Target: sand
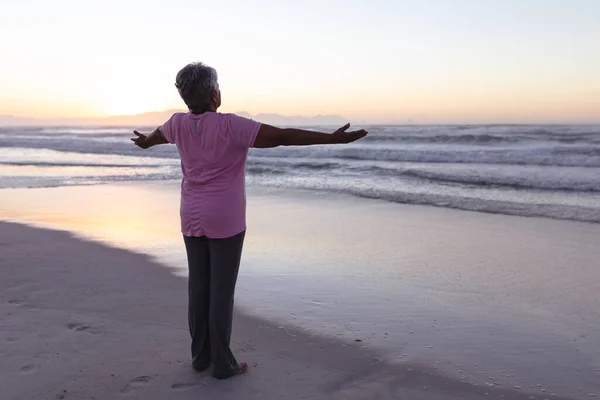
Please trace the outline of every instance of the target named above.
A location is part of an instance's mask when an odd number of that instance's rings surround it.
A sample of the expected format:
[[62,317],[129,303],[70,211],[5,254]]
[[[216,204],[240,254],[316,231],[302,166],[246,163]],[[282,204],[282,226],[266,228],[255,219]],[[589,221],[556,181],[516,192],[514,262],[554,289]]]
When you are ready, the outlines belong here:
[[0,394],[0,399],[93,398],[235,398],[260,399],[279,398],[368,399],[589,398],[600,393],[600,246],[600,225],[476,213],[428,207],[400,205],[326,193],[249,188],[249,228],[236,299],[237,311],[234,327],[234,348],[239,360],[251,363],[250,375],[219,383],[206,374],[194,374],[189,367],[183,247],[177,220],[178,182],[166,182],[44,189],[0,190],[0,218],[76,233],[41,230],[16,224],[0,224]]
[[250,373],[225,381],[214,380],[208,373],[197,374],[190,368],[188,353],[189,341],[185,323],[186,319],[185,279],[176,277],[146,256],[75,238],[69,233],[28,227],[9,223],[0,223],[1,272],[0,297],[0,391],[4,400],[35,399],[352,399],[464,399],[488,398],[527,399],[531,396],[517,389],[478,387],[442,376],[422,366],[408,364],[388,365],[373,351],[338,341],[305,334],[291,327],[276,326],[264,320],[237,313],[235,321],[234,348],[239,359],[250,363]]

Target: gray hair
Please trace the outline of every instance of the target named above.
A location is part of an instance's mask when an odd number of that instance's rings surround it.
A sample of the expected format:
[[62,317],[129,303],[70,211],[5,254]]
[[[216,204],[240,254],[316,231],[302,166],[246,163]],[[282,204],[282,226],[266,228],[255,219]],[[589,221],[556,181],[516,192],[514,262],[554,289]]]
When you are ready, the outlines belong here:
[[191,112],[198,113],[204,112],[210,108],[211,97],[214,90],[218,90],[218,77],[215,69],[200,62],[195,62],[187,65],[177,73],[175,85],[179,91],[181,97]]

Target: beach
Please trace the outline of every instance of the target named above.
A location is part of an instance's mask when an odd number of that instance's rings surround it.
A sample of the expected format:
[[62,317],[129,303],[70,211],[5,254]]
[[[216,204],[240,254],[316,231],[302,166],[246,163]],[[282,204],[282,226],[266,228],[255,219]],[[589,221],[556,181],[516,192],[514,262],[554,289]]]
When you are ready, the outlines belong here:
[[600,318],[599,224],[488,214],[424,206],[404,205],[331,193],[250,186],[248,190],[248,233],[236,298],[237,312],[234,323],[234,349],[239,360],[250,363],[249,375],[218,383],[206,374],[194,374],[189,366],[184,252],[178,225],[178,181],[0,190],[1,229],[2,259],[1,368],[0,387],[7,399],[86,398],[219,398],[460,399],[495,398],[514,399],[545,398],[582,399],[600,395]]
[[[3,399],[99,399],[132,398],[144,399],[241,398],[279,398],[287,393],[298,398],[314,398],[343,389],[335,387],[345,376],[367,374],[376,368],[367,351],[356,349],[348,351],[325,340],[302,334],[296,335],[260,319],[237,315],[234,349],[251,365],[252,374],[225,382],[219,382],[207,375],[194,373],[188,361],[188,333],[186,327],[186,281],[177,278],[145,256],[79,240],[64,232],[37,230],[22,226],[3,223],[0,227],[0,239],[4,248],[2,266],[2,361],[0,385]],[[326,347],[331,358],[318,353]]]
[[219,1],[21,1],[2,2],[0,89],[0,400],[600,400],[600,51],[600,0],[576,1]]

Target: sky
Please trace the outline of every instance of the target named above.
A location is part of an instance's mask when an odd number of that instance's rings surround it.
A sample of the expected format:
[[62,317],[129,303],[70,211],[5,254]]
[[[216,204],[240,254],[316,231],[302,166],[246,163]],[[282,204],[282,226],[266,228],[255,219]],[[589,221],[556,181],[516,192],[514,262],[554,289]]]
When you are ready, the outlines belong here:
[[176,72],[188,62],[203,61],[218,70],[225,112],[276,113],[287,115],[339,114],[351,120],[390,123],[410,120],[421,123],[516,123],[521,122],[600,123],[600,0],[265,0],[51,0],[0,0],[0,115],[47,117],[92,117],[184,108],[173,85]]

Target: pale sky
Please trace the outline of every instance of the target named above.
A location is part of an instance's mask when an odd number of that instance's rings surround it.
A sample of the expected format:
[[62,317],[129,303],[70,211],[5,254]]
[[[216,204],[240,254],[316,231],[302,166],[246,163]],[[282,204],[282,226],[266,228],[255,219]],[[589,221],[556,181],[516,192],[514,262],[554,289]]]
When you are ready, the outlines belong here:
[[201,60],[218,69],[225,111],[269,112],[290,115],[339,114],[351,120],[390,122],[412,119],[419,123],[536,122],[600,122],[600,0],[211,0],[0,0],[0,114],[41,117],[76,117],[135,113],[184,107],[173,85],[176,72],[188,62]]

